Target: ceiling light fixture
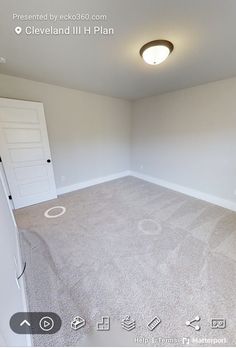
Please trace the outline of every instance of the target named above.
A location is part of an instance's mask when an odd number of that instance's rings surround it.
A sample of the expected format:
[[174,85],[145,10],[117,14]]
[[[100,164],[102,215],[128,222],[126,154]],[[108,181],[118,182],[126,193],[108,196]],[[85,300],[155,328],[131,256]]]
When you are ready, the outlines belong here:
[[143,46],[140,50],[140,54],[141,56],[147,64],[156,65],[157,65],[163,62],[169,55],[173,50],[174,46],[170,41],[166,40],[155,40],[150,42],[149,42]]

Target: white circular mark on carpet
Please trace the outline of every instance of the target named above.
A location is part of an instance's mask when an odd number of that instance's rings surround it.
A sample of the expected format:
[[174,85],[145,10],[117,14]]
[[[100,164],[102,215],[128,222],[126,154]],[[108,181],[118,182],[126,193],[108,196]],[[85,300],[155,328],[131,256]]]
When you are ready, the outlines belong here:
[[138,224],[138,229],[145,234],[153,235],[158,234],[161,232],[162,228],[159,222],[156,221],[152,219],[142,219],[144,220],[140,220]]
[[[47,218],[56,218],[63,215],[66,211],[66,208],[63,206],[55,206],[51,208],[46,211],[45,210],[44,216]],[[59,213],[50,215],[49,213],[54,210],[59,210]]]

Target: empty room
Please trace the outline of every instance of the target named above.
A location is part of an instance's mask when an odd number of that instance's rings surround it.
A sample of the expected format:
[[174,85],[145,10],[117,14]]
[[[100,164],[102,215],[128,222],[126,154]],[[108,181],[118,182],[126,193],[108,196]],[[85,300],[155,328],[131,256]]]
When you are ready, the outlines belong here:
[[0,346],[92,346],[165,347],[192,346],[228,347],[236,345],[236,38],[236,0],[54,0],[0,0],[0,255],[1,281]]

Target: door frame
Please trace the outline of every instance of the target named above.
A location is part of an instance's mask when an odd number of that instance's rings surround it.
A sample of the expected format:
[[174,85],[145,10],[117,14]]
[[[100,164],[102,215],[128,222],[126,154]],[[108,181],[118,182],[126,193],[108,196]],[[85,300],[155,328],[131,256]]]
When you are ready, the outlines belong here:
[[14,210],[14,205],[13,200],[9,198],[11,195],[10,189],[8,183],[4,168],[2,161],[1,159],[0,161],[0,173],[2,177],[2,183],[4,187],[5,191],[7,194],[9,202],[9,204],[12,210]]
[[[12,221],[13,228],[14,230],[14,236],[12,240],[16,239],[15,240],[16,251],[15,260],[15,274],[10,275],[15,278],[21,294],[21,305],[24,312],[28,312],[28,306],[26,296],[26,292],[25,285],[23,277],[21,277],[18,281],[16,277],[21,269],[23,264],[20,249],[19,236],[19,232],[17,226],[12,210],[7,194],[6,188],[4,184],[4,180],[1,172],[0,175],[0,184],[3,188],[3,197],[1,197],[1,199],[5,199],[6,202],[9,210],[9,217]],[[32,345],[32,339],[31,335],[25,335],[25,339],[27,346],[31,347]],[[3,279],[3,286],[7,286],[6,282]],[[8,339],[7,333],[4,339]],[[9,231],[9,233],[12,233],[13,231]],[[9,330],[11,330],[10,325],[9,326]],[[11,340],[10,335],[9,338]],[[4,313],[1,314],[4,315]],[[5,319],[8,320],[8,318]],[[13,312],[12,315],[14,314]]]

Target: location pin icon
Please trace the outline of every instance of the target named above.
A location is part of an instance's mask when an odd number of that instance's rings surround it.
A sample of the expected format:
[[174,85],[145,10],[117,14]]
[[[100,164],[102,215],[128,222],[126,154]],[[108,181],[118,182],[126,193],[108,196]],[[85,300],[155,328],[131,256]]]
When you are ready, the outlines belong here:
[[18,33],[18,35],[22,32],[22,28],[18,26],[19,27],[15,27],[15,31],[17,35]]

